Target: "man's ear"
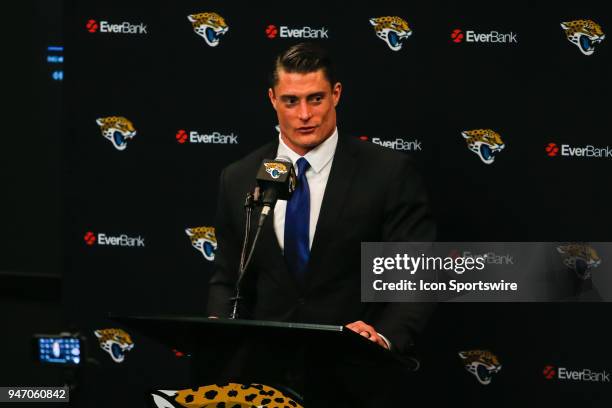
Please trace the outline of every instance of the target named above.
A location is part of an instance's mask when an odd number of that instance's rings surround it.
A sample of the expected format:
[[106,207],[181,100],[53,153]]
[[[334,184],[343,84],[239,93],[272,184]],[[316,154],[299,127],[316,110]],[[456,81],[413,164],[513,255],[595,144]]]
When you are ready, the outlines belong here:
[[271,88],[269,88],[268,93],[269,98],[271,103],[272,104],[274,109],[276,110],[276,102],[277,104],[276,98],[274,92],[275,91]]
[[339,102],[342,90],[342,86],[340,82],[336,82],[332,90],[332,96],[334,104],[334,107],[336,107]]

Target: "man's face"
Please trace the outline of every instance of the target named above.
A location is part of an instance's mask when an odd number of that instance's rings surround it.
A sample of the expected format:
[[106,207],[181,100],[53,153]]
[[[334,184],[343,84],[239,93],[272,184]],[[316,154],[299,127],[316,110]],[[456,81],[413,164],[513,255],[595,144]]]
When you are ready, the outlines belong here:
[[322,70],[304,74],[298,73],[288,73],[281,69],[277,72],[279,79],[277,85],[269,90],[269,96],[273,106],[277,113],[283,141],[294,151],[302,156],[331,136],[336,126],[336,113],[335,108],[339,100],[341,92],[341,84],[337,83],[332,87]]

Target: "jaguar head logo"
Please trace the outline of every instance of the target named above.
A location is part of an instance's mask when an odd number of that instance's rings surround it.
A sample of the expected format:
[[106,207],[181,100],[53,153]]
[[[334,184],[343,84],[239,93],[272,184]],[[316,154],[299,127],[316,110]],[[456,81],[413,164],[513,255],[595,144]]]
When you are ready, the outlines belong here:
[[279,178],[282,174],[284,174],[288,172],[287,166],[283,164],[276,162],[271,162],[267,163],[264,163],[266,170],[266,172],[270,174],[271,177],[275,179]]
[[505,144],[498,133],[490,129],[476,129],[474,130],[469,130],[461,132],[462,135],[465,139],[469,150],[477,154],[484,163],[489,164],[493,163],[497,154],[505,148]]
[[223,17],[216,13],[212,12],[206,12],[204,13],[192,14],[188,16],[188,20],[192,23],[195,33],[203,37],[209,47],[217,47],[222,36],[226,34],[229,28]]
[[594,248],[588,245],[576,243],[576,244],[561,245],[556,248],[563,258],[564,265],[575,272],[578,278],[582,280],[587,280],[591,278],[593,269],[597,267],[601,264],[601,259]]
[[128,141],[132,139],[137,133],[131,121],[130,121],[124,117],[118,116],[110,116],[96,119],[96,122],[100,127],[103,136],[109,140],[117,150],[122,151],[126,149]]
[[214,227],[203,226],[203,227],[186,228],[185,231],[189,237],[194,248],[203,254],[206,260],[213,261],[215,256],[215,252],[217,249],[217,241]]
[[134,345],[129,334],[120,329],[114,329],[103,329],[95,330],[94,333],[98,339],[101,348],[110,355],[114,362],[121,363],[125,360],[125,353],[133,349]]
[[394,51],[399,51],[402,47],[404,39],[405,40],[412,35],[412,31],[405,20],[396,16],[387,16],[383,17],[372,18],[369,20],[371,25],[373,26],[377,36],[382,40]]
[[487,385],[491,383],[492,376],[500,371],[502,367],[498,359],[494,354],[487,350],[472,350],[470,351],[463,351],[458,353],[462,360],[467,371],[473,374],[482,385]]
[[567,38],[571,43],[575,44],[584,55],[592,55],[595,50],[595,45],[599,44],[605,39],[605,35],[600,25],[591,20],[572,20],[574,21],[562,22],[561,27],[563,28]]

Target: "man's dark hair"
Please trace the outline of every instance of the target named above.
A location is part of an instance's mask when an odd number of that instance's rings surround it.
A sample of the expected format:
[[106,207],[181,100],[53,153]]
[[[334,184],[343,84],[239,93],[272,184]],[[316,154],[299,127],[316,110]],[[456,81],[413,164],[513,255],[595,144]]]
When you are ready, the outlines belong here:
[[288,73],[297,73],[304,74],[314,72],[322,69],[324,75],[329,82],[332,88],[337,82],[332,61],[325,49],[318,45],[313,43],[304,42],[292,46],[277,56],[274,63],[274,66],[269,79],[271,88],[277,85],[279,80],[279,71],[282,70]]

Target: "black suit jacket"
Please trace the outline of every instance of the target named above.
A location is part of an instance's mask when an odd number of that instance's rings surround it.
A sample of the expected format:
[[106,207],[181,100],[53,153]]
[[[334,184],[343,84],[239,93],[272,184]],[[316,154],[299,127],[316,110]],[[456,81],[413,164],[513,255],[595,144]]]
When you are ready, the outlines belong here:
[[[360,303],[360,242],[365,241],[434,241],[435,228],[430,215],[424,186],[405,155],[373,144],[355,139],[339,138],[323,200],[310,255],[309,268],[305,281],[300,285],[288,270],[274,231],[271,214],[262,232],[244,281],[244,293],[249,317],[257,319],[343,325],[359,320],[365,321],[391,341],[393,349],[401,353],[408,351],[429,315],[433,305],[424,303]],[[209,315],[228,316],[237,276],[244,226],[244,201],[246,193],[254,190],[255,175],[264,158],[275,158],[279,142],[266,145],[224,169],[220,178],[216,231],[218,247],[215,257],[215,269],[210,281],[208,307]],[[258,210],[253,218],[258,219]]]

